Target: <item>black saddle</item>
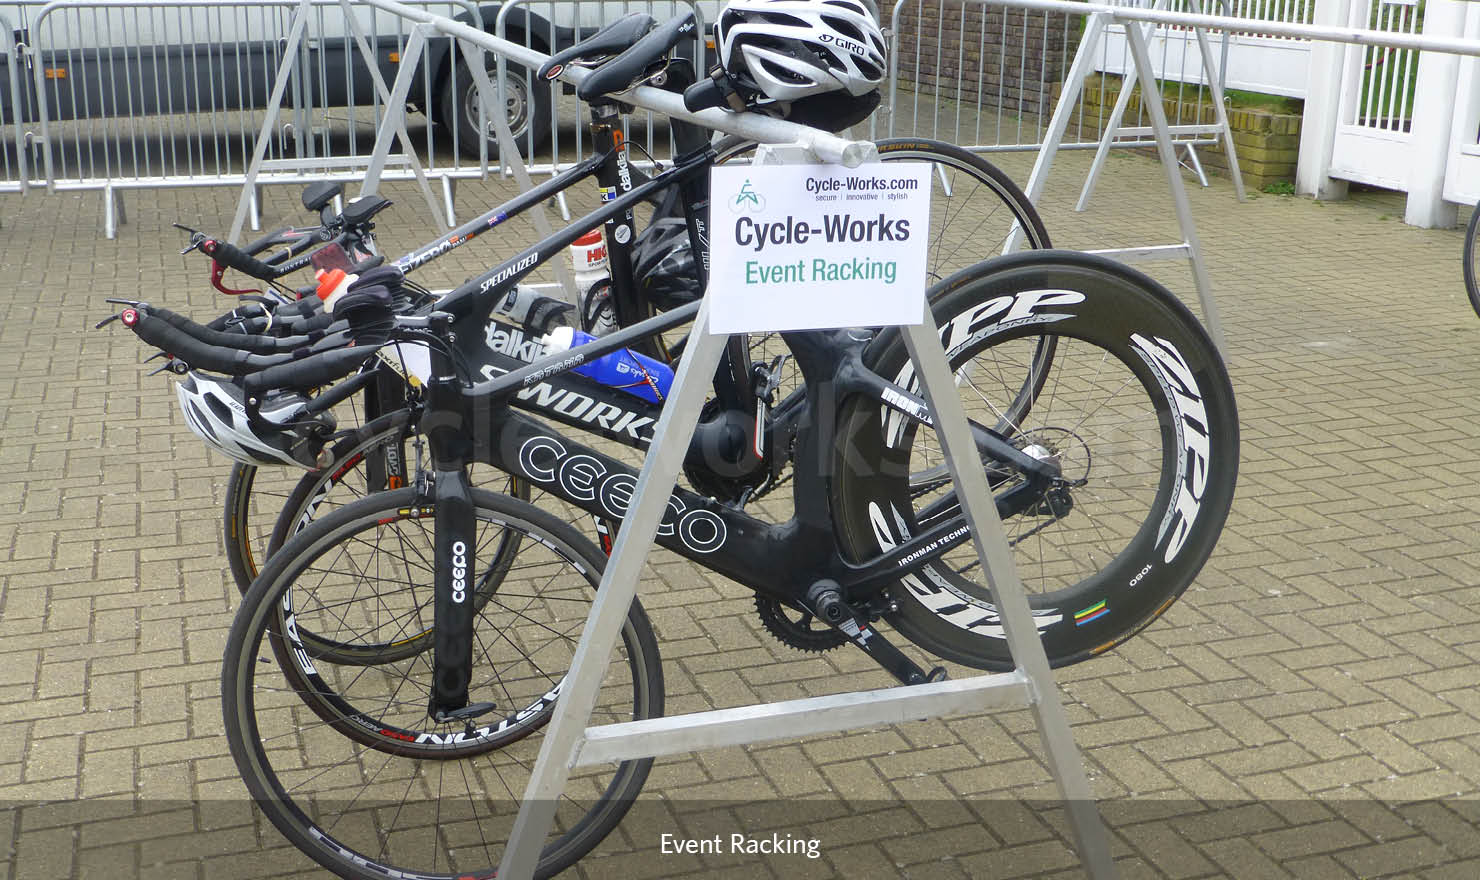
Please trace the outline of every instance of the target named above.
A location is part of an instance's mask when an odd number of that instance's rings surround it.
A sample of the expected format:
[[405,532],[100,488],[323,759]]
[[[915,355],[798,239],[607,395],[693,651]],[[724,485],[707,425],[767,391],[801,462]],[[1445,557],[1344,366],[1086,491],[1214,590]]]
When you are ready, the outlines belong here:
[[302,197],[303,207],[312,212],[318,212],[331,202],[334,198],[342,193],[342,184],[334,181],[323,181],[311,184],[305,188]]
[[599,30],[587,38],[552,56],[537,69],[537,76],[543,80],[554,80],[570,62],[592,62],[622,53],[631,47],[653,28],[656,19],[644,13],[631,13]]
[[582,101],[591,101],[605,95],[625,91],[630,88],[685,37],[694,33],[696,26],[693,11],[685,11],[642,37],[619,55],[599,67],[582,81],[576,92]]

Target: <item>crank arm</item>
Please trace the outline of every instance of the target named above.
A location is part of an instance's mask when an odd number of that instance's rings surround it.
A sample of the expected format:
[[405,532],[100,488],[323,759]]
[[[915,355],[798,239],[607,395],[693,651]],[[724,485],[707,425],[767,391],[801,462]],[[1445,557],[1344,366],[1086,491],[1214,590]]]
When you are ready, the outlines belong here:
[[878,630],[871,627],[867,619],[842,600],[836,581],[822,580],[813,585],[808,592],[808,599],[817,618],[839,630],[853,643],[905,686],[945,680],[947,674],[943,667],[935,667],[927,673],[895,646]]

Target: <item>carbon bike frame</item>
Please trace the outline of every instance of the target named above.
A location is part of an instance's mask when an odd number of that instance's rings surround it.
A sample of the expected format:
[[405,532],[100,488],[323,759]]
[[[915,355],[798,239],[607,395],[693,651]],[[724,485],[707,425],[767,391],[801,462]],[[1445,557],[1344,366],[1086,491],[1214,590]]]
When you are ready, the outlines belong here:
[[[422,489],[425,501],[434,501],[436,562],[434,682],[428,712],[439,721],[468,720],[490,710],[485,704],[467,705],[473,622],[470,547],[476,547],[467,463],[480,462],[510,473],[597,517],[620,521],[626,513],[637,483],[637,470],[509,407],[513,404],[590,428],[578,418],[600,405],[655,421],[659,408],[632,397],[620,404],[601,396],[601,386],[569,371],[642,338],[691,322],[700,305],[695,302],[582,346],[524,365],[489,381],[470,386],[460,378],[450,355],[436,349],[421,427],[430,448],[435,486]],[[845,558],[838,543],[829,502],[829,466],[837,452],[836,417],[848,396],[862,393],[922,424],[929,424],[924,401],[866,369],[861,358],[870,334],[844,330],[781,333],[801,369],[806,385],[792,396],[791,418],[801,418],[794,468],[794,514],[785,524],[766,523],[739,509],[675,486],[656,543],[793,608],[812,612],[819,584],[835,590],[850,606],[880,613],[872,604],[888,585],[925,566],[970,536],[964,515],[947,499],[927,516],[938,522],[888,552],[856,564]],[[1039,503],[1056,473],[1049,465],[1023,453],[993,431],[973,425],[978,448],[988,461],[1022,474],[1026,479],[995,497],[998,515],[1006,519]],[[919,667],[868,625],[867,613],[838,628],[904,684],[927,680]],[[649,438],[636,432],[618,433],[609,426],[597,432],[637,447]],[[451,328],[450,314],[432,317]]]

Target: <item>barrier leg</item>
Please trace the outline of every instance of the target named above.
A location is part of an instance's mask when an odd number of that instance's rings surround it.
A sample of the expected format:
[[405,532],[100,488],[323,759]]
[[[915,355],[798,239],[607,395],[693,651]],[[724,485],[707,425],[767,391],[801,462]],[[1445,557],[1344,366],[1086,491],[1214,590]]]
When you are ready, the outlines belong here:
[[[1036,204],[1042,193],[1074,108],[1082,93],[1085,81],[1093,66],[1093,57],[1102,39],[1109,22],[1108,16],[1102,13],[1089,14],[1085,32],[1065,80],[1065,85],[1046,132],[1027,185],[1024,189],[1029,201]],[[1022,238],[1022,230],[1015,223],[1004,244],[1004,254],[1017,250]]]
[[[300,0],[292,21],[272,90],[268,100],[267,111],[254,146],[253,154],[247,169],[243,195],[239,200],[237,208],[227,240],[234,243],[239,241],[249,208],[248,202],[255,197],[255,186],[280,109],[285,90],[298,57],[298,52],[312,7],[312,0]],[[254,223],[253,230],[259,227]]]

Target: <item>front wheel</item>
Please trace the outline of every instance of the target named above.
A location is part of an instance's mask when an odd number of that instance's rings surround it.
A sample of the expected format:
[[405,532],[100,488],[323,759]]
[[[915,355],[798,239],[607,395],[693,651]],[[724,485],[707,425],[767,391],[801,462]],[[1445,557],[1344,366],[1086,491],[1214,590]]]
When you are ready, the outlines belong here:
[[[1004,433],[1022,452],[1056,463],[1060,477],[1050,489],[1003,524],[1049,660],[1054,666],[1079,662],[1123,642],[1155,619],[1186,589],[1211,553],[1232,502],[1238,462],[1238,425],[1230,378],[1210,338],[1185,307],[1154,280],[1121,264],[1077,252],[1018,253],[958,273],[931,290],[931,304],[968,418],[984,428],[998,425],[1018,397],[1040,340],[1052,337],[1056,353],[1031,406]],[[935,435],[868,400],[854,399],[842,415],[834,494],[840,539],[847,553],[860,562],[900,545],[960,512]],[[940,657],[979,668],[1000,669],[1014,665],[971,542],[963,542],[891,587],[897,610],[887,619],[901,634]],[[919,390],[901,335],[891,329],[872,343],[865,360],[881,377]],[[987,460],[988,481],[999,496],[1020,483],[1019,473]]]
[[[474,488],[476,531],[468,564],[475,580],[496,563],[493,549],[517,534],[518,557],[500,579],[497,592],[475,612],[471,701],[494,703],[494,711],[465,724],[434,721],[427,714],[432,659],[426,651],[366,667],[316,663],[299,635],[305,630],[378,645],[429,625],[433,616],[433,510],[418,504],[414,488],[383,492],[341,508],[302,530],[270,559],[233,620],[223,664],[222,697],[227,742],[244,781],[264,814],[293,844],[338,876],[352,878],[489,876],[498,864],[576,646],[606,559],[569,525],[523,501]],[[648,759],[576,770],[565,790],[536,874],[547,877],[578,860],[614,828],[636,797],[652,764]],[[598,724],[658,717],[663,710],[663,684],[656,640],[640,605],[634,600],[604,679],[592,719]]]
[[1467,229],[1463,254],[1463,276],[1468,297],[1473,309],[1480,315],[1480,243],[1477,243],[1477,235],[1480,235],[1480,207],[1477,207],[1471,217]]

